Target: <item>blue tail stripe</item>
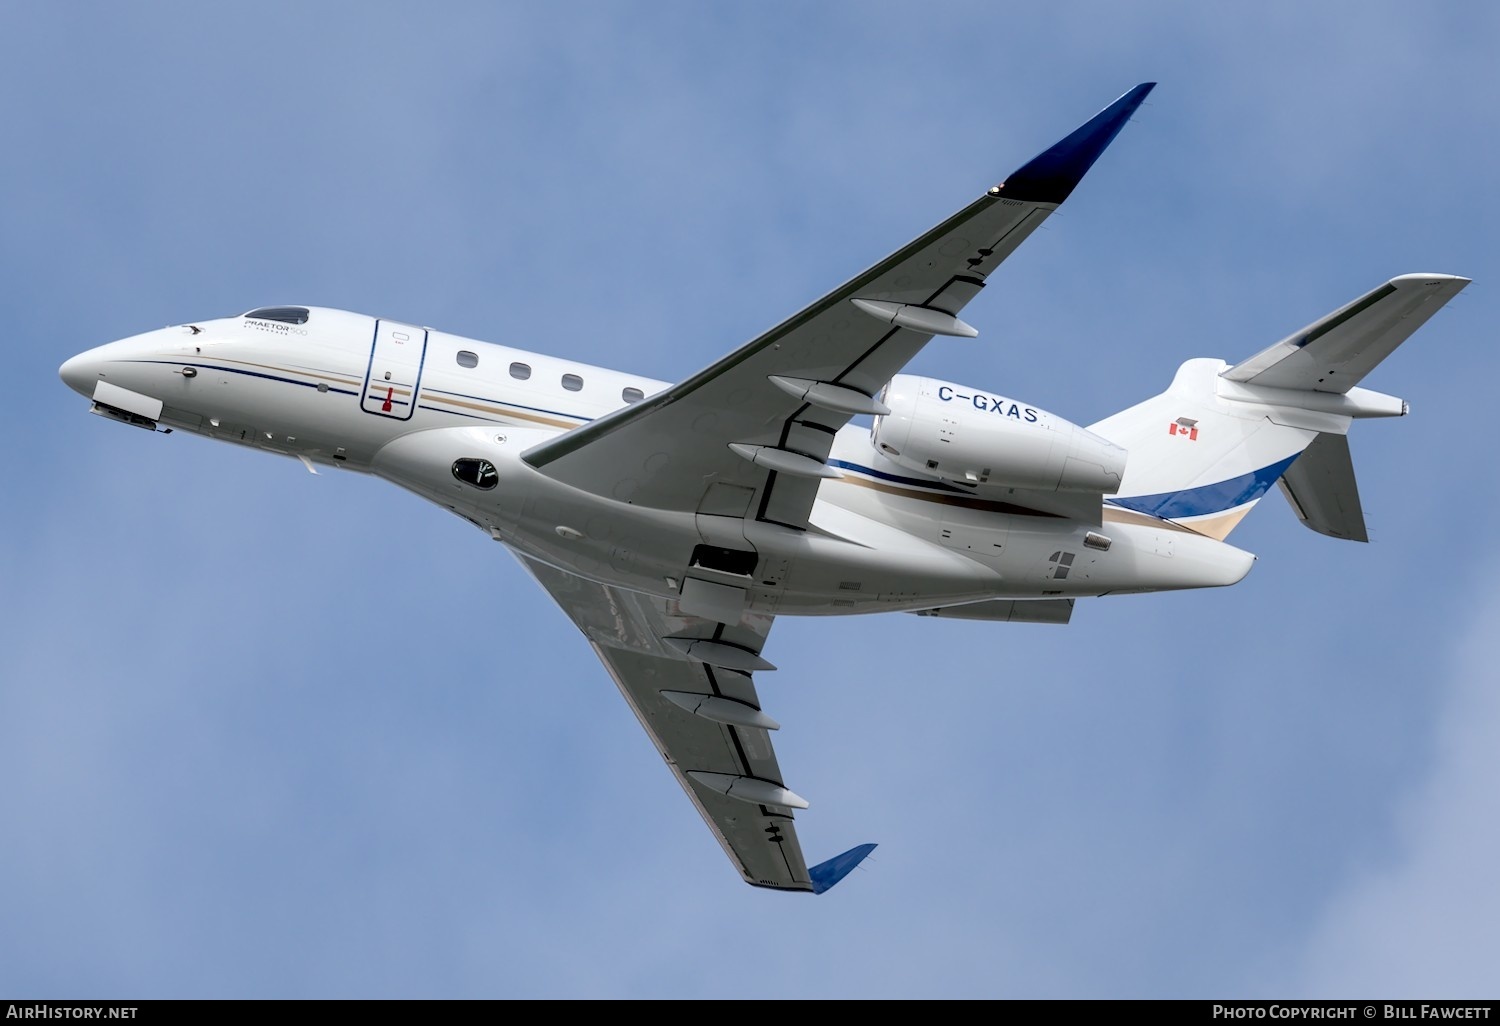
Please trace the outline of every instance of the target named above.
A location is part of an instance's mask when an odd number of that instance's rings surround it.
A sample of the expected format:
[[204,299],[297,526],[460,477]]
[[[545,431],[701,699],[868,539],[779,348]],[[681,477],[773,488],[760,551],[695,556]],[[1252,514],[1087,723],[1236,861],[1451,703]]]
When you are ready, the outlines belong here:
[[1253,472],[1224,481],[1181,491],[1142,496],[1112,497],[1107,500],[1112,505],[1166,519],[1175,519],[1200,516],[1227,511],[1260,498],[1285,472],[1301,453],[1296,453],[1284,460]]
[[809,869],[809,874],[815,894],[821,894],[835,885],[864,860],[877,846],[873,843],[866,843],[855,847]]

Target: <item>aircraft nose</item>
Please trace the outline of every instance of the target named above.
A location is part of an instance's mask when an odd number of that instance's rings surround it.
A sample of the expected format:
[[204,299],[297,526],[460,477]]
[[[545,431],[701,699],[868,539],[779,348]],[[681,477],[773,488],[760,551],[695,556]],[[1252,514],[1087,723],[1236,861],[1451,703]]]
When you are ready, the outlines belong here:
[[68,359],[59,367],[59,376],[65,384],[86,397],[91,396],[99,376],[100,361],[96,350],[90,350]]

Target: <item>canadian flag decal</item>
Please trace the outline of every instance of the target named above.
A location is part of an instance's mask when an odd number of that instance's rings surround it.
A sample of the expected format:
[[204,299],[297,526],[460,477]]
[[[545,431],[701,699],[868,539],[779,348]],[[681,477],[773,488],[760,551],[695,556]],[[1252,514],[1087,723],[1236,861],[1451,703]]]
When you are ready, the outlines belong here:
[[1197,420],[1184,417],[1180,417],[1169,425],[1169,434],[1182,436],[1191,441],[1197,441],[1198,435]]

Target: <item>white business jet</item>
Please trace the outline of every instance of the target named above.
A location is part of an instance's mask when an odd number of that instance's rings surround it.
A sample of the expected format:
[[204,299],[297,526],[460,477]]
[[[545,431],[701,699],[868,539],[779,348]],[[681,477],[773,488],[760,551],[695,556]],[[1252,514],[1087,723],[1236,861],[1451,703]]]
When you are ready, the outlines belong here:
[[59,373],[102,417],[153,430],[184,430],[323,465],[373,473],[454,512],[509,548],[581,630],[740,875],[753,886],[821,894],[874,849],[866,843],[809,869],[792,818],[809,804],[788,787],[770,740],[778,725],[762,708],[753,676],[774,668],[762,654],[775,616],[907,612],[975,620],[1067,623],[1077,597],[1234,585],[1255,558],[1223,540],[1276,483],[1307,526],[1336,538],[1367,539],[1345,434],[1355,419],[1404,415],[1404,401],[1359,387],[1364,376],[1468,283],[1440,273],[1400,275],[1241,363],[1188,359],[1165,392],[1085,428],[1005,393],[899,373],[933,336],[976,336],[959,315],[995,270],[1067,197],[1153,88],[1143,83],[945,221],[737,350],[674,385],[339,309],[284,305],[139,334],[72,357]]

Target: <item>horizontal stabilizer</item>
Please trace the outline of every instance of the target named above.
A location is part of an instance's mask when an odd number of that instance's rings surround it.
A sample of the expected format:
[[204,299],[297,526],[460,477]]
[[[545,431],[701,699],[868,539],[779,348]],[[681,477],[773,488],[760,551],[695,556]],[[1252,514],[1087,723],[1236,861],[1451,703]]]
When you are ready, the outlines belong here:
[[1345,394],[1470,282],[1468,278],[1440,274],[1408,274],[1393,279],[1223,373],[1227,380],[1258,386]]
[[1366,542],[1368,538],[1347,438],[1342,435],[1321,432],[1284,474],[1278,484],[1300,520],[1312,530],[1331,537]]
[[855,847],[831,859],[810,868],[809,873],[815,894],[823,893],[835,885],[864,860],[878,846],[872,843],[867,843]]

